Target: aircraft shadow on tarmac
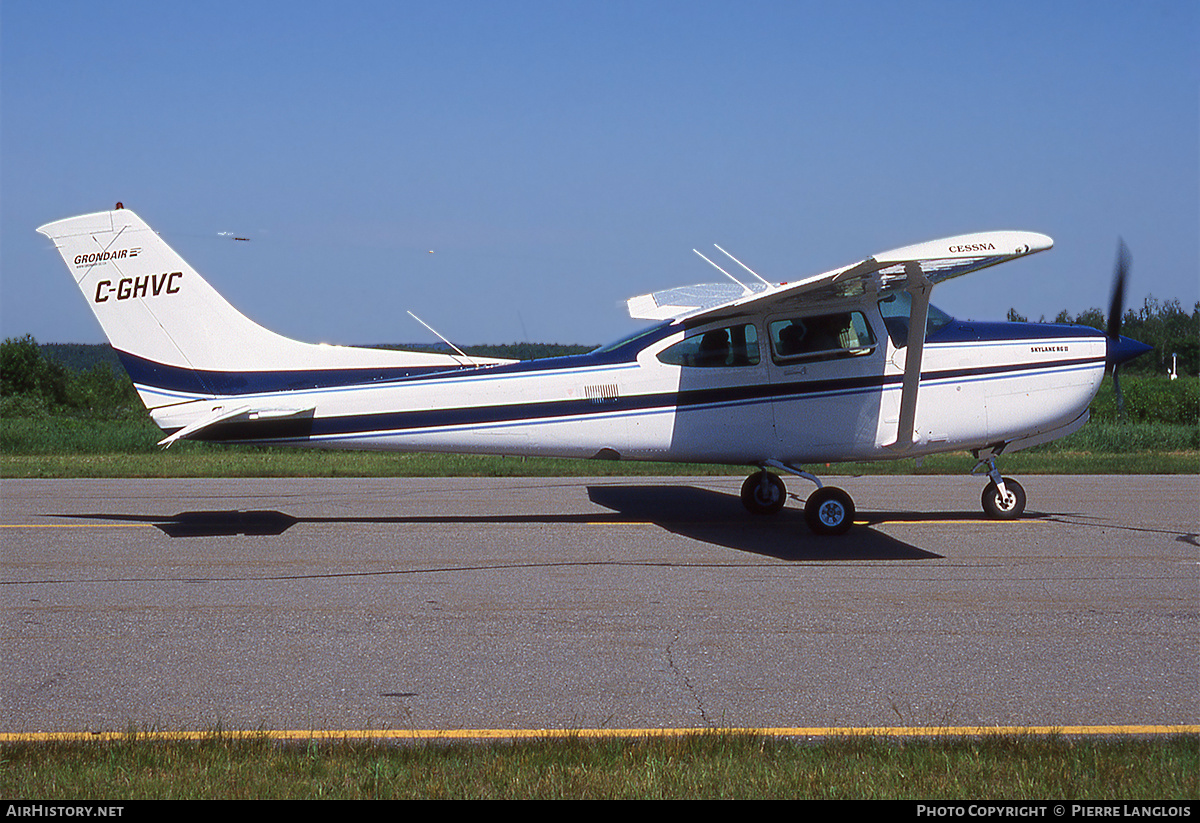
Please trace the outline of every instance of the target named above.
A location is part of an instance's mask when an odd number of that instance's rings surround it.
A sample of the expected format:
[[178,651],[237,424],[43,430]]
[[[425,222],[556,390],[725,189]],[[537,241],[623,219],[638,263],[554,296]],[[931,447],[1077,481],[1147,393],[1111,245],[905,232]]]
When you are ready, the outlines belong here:
[[812,535],[799,508],[788,507],[772,517],[747,514],[737,496],[684,485],[670,486],[629,484],[588,486],[589,500],[609,512],[557,514],[404,515],[380,517],[299,517],[273,510],[246,511],[230,510],[189,511],[172,515],[91,513],[58,516],[151,524],[170,537],[277,536],[300,523],[379,523],[386,524],[473,523],[483,526],[508,523],[589,524],[651,523],[673,534],[743,552],[789,560],[916,560],[942,557],[883,534],[869,527],[895,519],[914,520],[923,518],[977,520],[983,516],[861,512],[856,519],[869,525],[855,525],[847,534],[835,537]]
[[[841,536],[817,536],[810,531],[800,508],[786,507],[776,515],[759,516],[746,513],[738,496],[687,486],[602,485],[589,487],[589,498],[596,504],[615,511],[631,522],[651,522],[674,534],[740,551],[789,560],[894,560],[933,559],[941,556],[895,539],[865,526],[857,525]],[[857,517],[871,521],[871,515]]]

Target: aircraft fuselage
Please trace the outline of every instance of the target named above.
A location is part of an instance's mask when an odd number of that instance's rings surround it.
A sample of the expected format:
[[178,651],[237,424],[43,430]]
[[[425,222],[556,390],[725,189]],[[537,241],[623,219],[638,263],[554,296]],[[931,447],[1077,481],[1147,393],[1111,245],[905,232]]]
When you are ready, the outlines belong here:
[[[1038,324],[977,323],[948,320],[926,338],[912,444],[896,444],[906,345],[872,300],[756,315],[727,317],[698,326],[663,323],[626,342],[584,355],[357,382],[362,377],[333,370],[307,377],[315,385],[292,391],[247,392],[187,401],[185,392],[151,414],[168,433],[222,407],[271,403],[312,413],[217,423],[198,435],[198,440],[266,442],[332,448],[757,464],[770,460],[794,463],[887,459],[974,448],[1061,429],[1083,417],[1104,373],[1106,337],[1089,328]],[[799,321],[811,329],[824,319],[846,320],[841,340],[826,340],[818,350],[788,351],[787,333]],[[702,352],[702,341],[713,332],[726,343],[717,353]]]

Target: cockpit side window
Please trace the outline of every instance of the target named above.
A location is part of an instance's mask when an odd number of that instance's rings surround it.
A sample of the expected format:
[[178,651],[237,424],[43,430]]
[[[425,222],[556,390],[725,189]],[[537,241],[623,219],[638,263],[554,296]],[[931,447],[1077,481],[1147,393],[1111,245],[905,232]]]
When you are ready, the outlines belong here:
[[768,326],[774,361],[779,364],[803,360],[817,360],[866,355],[875,349],[876,339],[865,317],[861,312],[851,311],[805,316],[771,321]]
[[689,367],[711,368],[752,366],[761,362],[756,328],[752,323],[709,330],[688,336],[658,354],[658,359],[665,364]]

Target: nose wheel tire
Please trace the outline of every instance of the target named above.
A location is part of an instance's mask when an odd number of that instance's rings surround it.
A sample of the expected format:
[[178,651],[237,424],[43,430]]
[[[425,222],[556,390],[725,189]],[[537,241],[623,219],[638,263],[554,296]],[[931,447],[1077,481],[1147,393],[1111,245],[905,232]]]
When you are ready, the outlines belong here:
[[822,535],[836,535],[845,533],[853,523],[855,508],[851,497],[844,491],[835,487],[822,487],[811,494],[805,504],[805,518],[808,525],[814,533]]
[[991,482],[984,488],[981,499],[983,509],[988,516],[993,519],[1008,520],[1016,519],[1024,512],[1026,504],[1026,495],[1024,490],[1018,482],[1010,478],[1003,478],[1006,494],[1002,497],[996,484]]
[[741,499],[745,508],[751,513],[766,515],[778,513],[783,507],[786,501],[786,488],[783,480],[773,473],[765,471],[760,471],[748,477],[741,488]]

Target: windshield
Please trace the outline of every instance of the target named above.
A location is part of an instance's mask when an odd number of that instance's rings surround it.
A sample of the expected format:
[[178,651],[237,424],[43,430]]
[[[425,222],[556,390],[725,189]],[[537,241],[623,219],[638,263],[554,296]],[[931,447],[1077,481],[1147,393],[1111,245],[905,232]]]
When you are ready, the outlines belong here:
[[647,338],[655,334],[670,323],[663,323],[647,328],[643,328],[631,334],[609,343],[601,346],[593,351],[592,354],[606,353],[614,351],[627,345],[635,342],[643,338]]
[[[911,307],[911,296],[906,292],[896,292],[879,301],[879,306],[886,328],[894,346],[898,348],[907,346],[908,324]],[[931,304],[928,308],[925,335],[926,339],[953,321],[952,317]]]

